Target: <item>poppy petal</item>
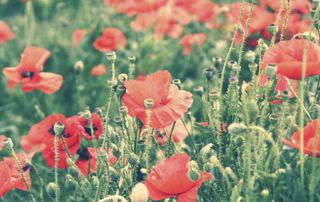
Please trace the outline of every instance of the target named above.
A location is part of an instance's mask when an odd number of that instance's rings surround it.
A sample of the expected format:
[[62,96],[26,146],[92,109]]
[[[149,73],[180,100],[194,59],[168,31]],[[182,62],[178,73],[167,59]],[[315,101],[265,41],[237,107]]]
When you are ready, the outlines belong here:
[[21,61],[20,63],[21,67],[30,68],[30,67],[35,68],[38,72],[42,71],[44,63],[50,55],[50,51],[49,51],[46,49],[38,47],[34,47],[30,46],[32,47],[27,47],[24,51],[21,57]]

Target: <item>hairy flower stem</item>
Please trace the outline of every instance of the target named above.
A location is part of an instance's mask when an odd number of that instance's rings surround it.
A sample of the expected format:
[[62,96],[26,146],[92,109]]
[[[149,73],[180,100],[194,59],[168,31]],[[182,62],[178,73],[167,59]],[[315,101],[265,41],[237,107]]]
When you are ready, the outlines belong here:
[[13,146],[10,147],[11,153],[11,154],[13,158],[17,165],[18,169],[18,171],[22,179],[25,186],[28,191],[30,198],[30,199],[32,202],[36,202],[36,201],[27,182],[26,178],[24,174],[20,160],[19,160],[13,147]]
[[287,8],[284,21],[283,26],[281,31],[280,40],[281,42],[284,38],[284,34],[287,26],[288,19],[291,11],[291,0],[286,0],[288,1],[287,4]]
[[[102,148],[106,148],[107,136],[110,133],[108,125],[109,115],[112,101],[113,97],[113,92],[114,94],[113,88],[115,81],[115,60],[112,60],[112,78],[110,90],[108,98],[109,98],[107,106],[107,109],[105,117],[105,127],[104,125],[105,131],[103,141]],[[108,148],[108,145],[107,146]]]
[[[241,25],[241,20],[242,18],[245,5],[245,0],[242,0],[241,10],[240,12],[239,21],[237,25],[236,26],[231,43],[225,59],[222,69],[220,80],[219,97],[219,102],[221,107],[223,104],[223,95],[222,97],[223,91],[223,86],[225,74],[226,69],[228,61],[231,55],[232,50],[237,36],[239,29]],[[220,114],[220,118],[224,117],[222,115],[222,113],[223,113],[221,109]]]
[[38,179],[40,186],[40,202],[44,202],[44,194],[43,187],[44,185],[43,180],[40,174],[37,170],[35,166],[33,164],[32,166],[32,170],[33,170],[35,174]]
[[275,43],[276,37],[277,36],[278,28],[281,18],[281,15],[283,11],[285,2],[287,0],[281,0],[281,4],[279,12],[278,12],[275,24],[275,29],[273,30],[272,37],[270,45],[271,48]]
[[300,168],[301,182],[301,186],[304,187],[304,129],[303,131],[304,125],[304,99],[305,91],[304,93],[305,83],[306,66],[307,60],[307,54],[308,48],[310,43],[308,42],[305,47],[304,50],[303,56],[302,73],[302,78],[300,82],[299,89],[300,104],[299,122],[300,136],[300,140],[299,144],[300,144],[299,150],[300,154]]
[[240,70],[241,72],[241,67],[243,51],[246,39],[248,32],[249,26],[253,11],[254,7],[254,3],[253,3],[254,1],[252,0],[250,5],[250,9],[248,17],[246,21],[246,24],[245,31],[242,37],[242,41],[239,52],[238,61],[238,68],[236,76],[237,80],[239,78]]
[[172,126],[170,132],[169,138],[168,149],[168,156],[170,157],[172,154],[172,148],[171,150],[172,146],[172,137],[173,133],[176,123],[176,121],[175,121]]
[[312,202],[316,200],[314,200],[315,194],[314,194],[316,187],[316,168],[316,158],[317,144],[320,134],[320,118],[318,121],[317,127],[313,144],[313,153],[312,157],[311,174],[311,178],[309,187],[310,193],[310,198],[309,202]]
[[146,149],[145,153],[146,159],[145,157],[146,161],[146,169],[149,170],[150,168],[150,156],[151,142],[152,144],[151,137],[152,137],[151,130],[151,126],[150,128],[151,122],[151,108],[147,108],[146,115],[147,122],[146,129],[147,129],[146,136],[146,141],[147,139],[146,145]]
[[55,135],[54,141],[54,145],[55,161],[55,174],[54,172],[56,188],[55,191],[55,201],[58,202],[60,201],[60,191],[58,175],[58,168],[59,158],[58,141],[58,137],[59,139],[58,135]]

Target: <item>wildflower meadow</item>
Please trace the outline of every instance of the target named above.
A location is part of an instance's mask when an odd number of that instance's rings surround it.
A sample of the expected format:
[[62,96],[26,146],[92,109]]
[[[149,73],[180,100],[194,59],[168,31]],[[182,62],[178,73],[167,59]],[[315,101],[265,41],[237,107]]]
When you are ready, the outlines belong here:
[[155,202],[320,202],[320,0],[0,0],[0,202]]

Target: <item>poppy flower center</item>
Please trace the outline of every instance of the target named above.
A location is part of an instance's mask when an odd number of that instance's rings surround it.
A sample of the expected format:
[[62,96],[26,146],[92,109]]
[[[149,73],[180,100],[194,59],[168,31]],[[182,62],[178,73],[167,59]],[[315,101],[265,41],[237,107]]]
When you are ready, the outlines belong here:
[[30,166],[28,165],[24,165],[22,168],[23,171],[25,172],[29,170],[30,168]]
[[[54,136],[56,135],[54,131],[54,125],[56,124],[50,125],[52,126],[48,129],[48,133]],[[63,133],[65,132],[65,128],[64,128],[61,134],[64,138],[68,138],[72,136],[71,135],[67,133]],[[58,122],[56,123],[61,123],[59,122]]]
[[21,75],[23,78],[31,78],[32,79],[34,77],[35,73],[30,71],[23,71]]
[[[91,128],[89,126],[85,126],[84,128],[86,133],[90,135],[91,137],[92,135]],[[92,126],[93,133],[95,133],[98,129],[96,126]]]
[[86,161],[90,159],[91,157],[90,152],[89,154],[88,149],[79,149],[79,151],[77,152],[79,155],[79,160],[81,160]]

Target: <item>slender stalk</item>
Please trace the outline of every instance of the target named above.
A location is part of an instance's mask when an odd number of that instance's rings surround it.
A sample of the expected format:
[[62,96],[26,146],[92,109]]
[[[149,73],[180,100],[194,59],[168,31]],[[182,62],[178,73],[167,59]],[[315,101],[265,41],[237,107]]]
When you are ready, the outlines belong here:
[[314,194],[316,186],[316,169],[316,160],[317,148],[317,144],[320,134],[320,117],[318,120],[317,127],[313,144],[313,151],[312,160],[311,173],[310,188],[310,198],[309,202],[311,202],[315,201],[314,198],[315,197]]
[[284,38],[284,34],[287,26],[288,19],[291,11],[291,0],[288,0],[287,7],[287,8],[284,21],[283,26],[281,31],[280,40],[281,42]]
[[171,147],[172,143],[172,137],[175,126],[176,125],[176,121],[175,121],[172,126],[170,132],[169,138],[168,149],[168,156],[171,156],[172,152],[171,150],[173,149],[171,149],[172,145]]
[[[225,74],[226,69],[228,61],[231,55],[232,50],[237,36],[241,23],[242,18],[245,5],[245,0],[242,0],[241,10],[240,12],[239,21],[237,25],[236,26],[232,40],[228,51],[223,65],[220,80],[219,97],[219,102],[221,107],[223,104],[223,95],[222,97],[223,89],[223,85]],[[219,117],[222,118],[222,111],[220,111],[221,116]]]
[[18,169],[18,171],[26,188],[28,191],[30,198],[32,202],[36,202],[36,201],[27,182],[26,178],[24,174],[20,160],[19,160],[13,147],[12,145],[11,148],[11,153],[15,162],[16,162]]
[[60,192],[59,194],[60,190],[59,184],[58,171],[59,156],[58,143],[58,137],[59,139],[58,135],[55,135],[54,141],[54,145],[55,161],[55,174],[54,172],[56,188],[55,191],[55,201],[58,202],[60,201]]
[[272,37],[270,45],[271,48],[275,43],[276,37],[278,30],[279,23],[281,19],[281,15],[283,11],[285,2],[285,0],[281,0],[281,4],[279,12],[278,12],[275,24],[275,29],[273,31]]
[[239,52],[238,61],[238,68],[236,77],[238,78],[241,70],[241,66],[242,60],[243,51],[245,43],[246,38],[248,33],[249,26],[253,11],[254,7],[254,5],[253,0],[252,0],[250,5],[250,9],[248,17],[246,21],[246,25],[244,35],[243,33],[242,41]]
[[40,174],[37,170],[35,166],[32,165],[32,170],[33,170],[35,174],[38,179],[40,186],[40,202],[44,202],[44,196],[43,187],[44,185],[43,180]]

